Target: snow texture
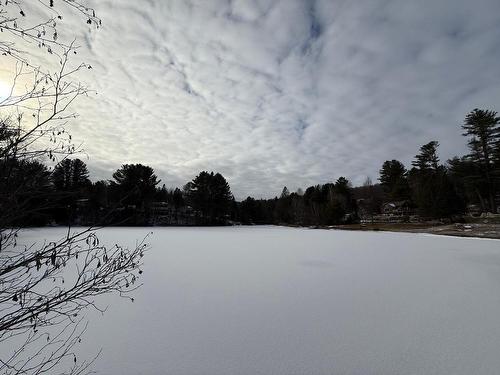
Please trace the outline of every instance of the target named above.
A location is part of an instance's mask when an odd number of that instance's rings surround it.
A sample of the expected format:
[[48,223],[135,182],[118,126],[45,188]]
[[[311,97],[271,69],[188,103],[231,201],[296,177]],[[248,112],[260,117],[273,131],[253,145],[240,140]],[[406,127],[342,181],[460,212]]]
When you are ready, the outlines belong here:
[[[497,374],[500,368],[500,242],[495,240],[468,239],[416,234],[314,230],[271,227],[232,227],[228,228],[153,228],[152,248],[146,256],[143,278],[144,285],[136,294],[134,303],[114,297],[107,297],[98,303],[110,306],[104,316],[93,312],[89,314],[90,327],[80,347],[80,356],[93,356],[101,347],[104,351],[94,366],[100,375],[168,374],[180,375],[335,374]],[[100,238],[106,242],[132,245],[152,228],[116,228],[100,230]],[[28,231],[28,239],[56,237],[63,233],[61,228]]]

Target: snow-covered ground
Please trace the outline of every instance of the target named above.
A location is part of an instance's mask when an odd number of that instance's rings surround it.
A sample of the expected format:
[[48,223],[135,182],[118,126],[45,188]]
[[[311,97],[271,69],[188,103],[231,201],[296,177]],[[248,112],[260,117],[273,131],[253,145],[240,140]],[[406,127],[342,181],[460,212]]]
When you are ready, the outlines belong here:
[[[92,312],[89,329],[80,347],[80,356],[92,357],[101,347],[104,351],[94,367],[100,374],[111,375],[171,375],[344,374],[498,374],[500,370],[500,241],[433,236],[421,234],[330,231],[271,227],[232,227],[228,228],[153,228],[152,247],[146,257],[143,278],[144,286],[136,294],[136,303],[114,298],[99,301],[101,305],[110,305],[104,317]],[[152,228],[117,228],[101,230],[101,240],[132,244]],[[29,238],[51,237],[62,231],[56,228],[28,231]]]

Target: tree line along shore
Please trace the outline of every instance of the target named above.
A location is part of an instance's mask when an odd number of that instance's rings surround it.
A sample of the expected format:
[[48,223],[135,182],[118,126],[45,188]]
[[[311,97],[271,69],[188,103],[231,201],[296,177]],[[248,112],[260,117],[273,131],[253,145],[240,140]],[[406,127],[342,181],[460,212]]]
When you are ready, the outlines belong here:
[[[466,115],[462,128],[471,153],[442,162],[438,155],[439,142],[433,140],[420,147],[409,169],[398,160],[388,160],[382,163],[377,184],[368,178],[362,186],[355,187],[344,177],[339,177],[335,182],[315,185],[291,193],[285,186],[280,195],[270,199],[256,199],[249,197],[238,203],[234,198],[227,180],[219,173],[203,171],[181,188],[169,189],[161,184],[152,167],[140,164],[124,164],[112,174],[112,179],[91,182],[86,164],[78,158],[65,158],[51,169],[38,159],[3,158],[0,165],[0,178],[8,183],[3,186],[1,206],[4,211],[14,207],[19,216],[12,222],[20,226],[70,225],[207,225],[254,224],[274,224],[321,227],[348,225],[352,228],[387,228],[398,224],[402,228],[411,228],[423,223],[429,225],[474,222],[493,224],[499,222],[498,211],[500,200],[500,119],[495,111],[475,109]],[[2,121],[0,133],[4,138],[8,136],[8,123]]]

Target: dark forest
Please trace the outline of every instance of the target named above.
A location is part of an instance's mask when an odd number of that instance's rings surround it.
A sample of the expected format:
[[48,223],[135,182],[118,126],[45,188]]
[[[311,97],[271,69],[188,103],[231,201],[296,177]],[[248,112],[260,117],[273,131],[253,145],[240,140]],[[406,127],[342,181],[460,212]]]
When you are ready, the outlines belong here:
[[[234,198],[227,180],[219,173],[203,171],[182,187],[169,189],[158,179],[152,167],[140,164],[124,164],[112,174],[111,179],[92,182],[86,164],[79,158],[65,158],[51,169],[40,160],[2,158],[0,169],[2,184],[0,207],[4,210],[23,214],[10,220],[20,226],[69,225],[212,225],[251,224],[277,224],[307,226],[324,226],[365,222],[418,222],[438,219],[447,222],[460,221],[464,216],[498,212],[500,168],[500,119],[494,111],[476,109],[467,114],[461,129],[468,143],[470,154],[442,162],[439,158],[438,141],[431,141],[419,148],[410,168],[397,160],[387,160],[381,164],[378,180],[375,184],[368,178],[362,186],[354,186],[343,176],[333,182],[311,186],[292,193],[286,186],[277,197],[270,199],[257,199],[249,197],[238,203]],[[0,130],[0,141],[6,145],[12,136],[8,122],[3,121]]]

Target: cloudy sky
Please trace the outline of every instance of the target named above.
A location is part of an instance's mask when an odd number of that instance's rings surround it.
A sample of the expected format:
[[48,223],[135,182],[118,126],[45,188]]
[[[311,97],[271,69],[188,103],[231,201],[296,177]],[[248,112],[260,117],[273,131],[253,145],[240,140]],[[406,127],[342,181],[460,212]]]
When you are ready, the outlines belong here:
[[125,163],[144,163],[152,166],[167,186],[181,186],[202,170],[219,171],[227,178],[237,198],[275,196],[285,184],[291,190],[334,180],[343,174],[359,185],[368,175],[375,181],[383,160],[396,158],[408,164],[422,144],[434,139],[439,141],[442,161],[467,149],[459,127],[466,113],[477,106],[500,110],[500,0],[257,0],[95,0],[89,4],[94,6],[103,23],[102,30],[89,32],[84,22],[77,22],[64,32],[74,31],[82,48],[79,55],[95,68],[84,77],[99,94],[77,104],[81,117],[71,125],[74,138],[84,142],[90,168],[95,177],[109,179],[113,170]]

